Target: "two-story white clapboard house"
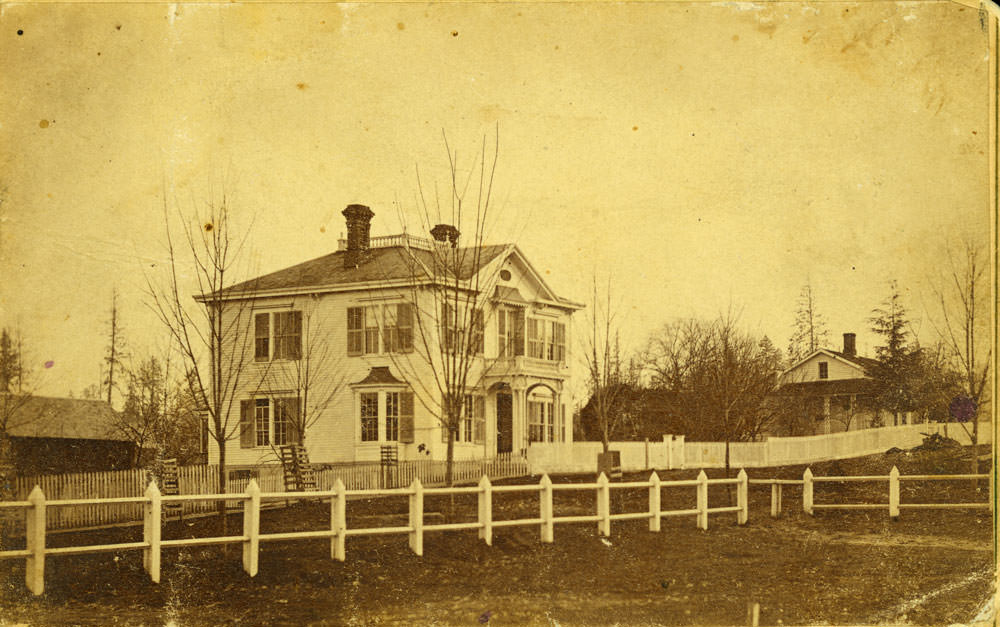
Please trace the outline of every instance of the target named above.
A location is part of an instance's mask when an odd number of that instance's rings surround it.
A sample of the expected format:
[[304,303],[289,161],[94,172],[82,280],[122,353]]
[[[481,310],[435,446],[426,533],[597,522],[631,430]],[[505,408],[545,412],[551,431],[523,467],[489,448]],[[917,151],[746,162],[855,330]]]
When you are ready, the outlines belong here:
[[[371,210],[361,204],[346,207],[347,237],[336,252],[228,288],[224,311],[241,311],[246,335],[234,341],[231,354],[245,362],[228,424],[240,426],[227,446],[227,464],[235,467],[277,462],[276,447],[302,442],[313,463],[378,461],[385,447],[395,447],[399,460],[446,459],[447,432],[441,424],[441,371],[449,367],[451,346],[462,344],[472,352],[461,421],[454,433],[454,459],[492,458],[501,453],[524,451],[532,441],[568,441],[572,439],[569,357],[572,313],[583,306],[555,295],[515,244],[462,247],[457,228],[438,224],[431,240],[404,234],[370,238]],[[440,302],[440,284],[449,283],[451,298],[479,302],[466,324],[460,321],[462,308]],[[450,273],[435,272],[433,266],[442,254],[461,256]],[[218,460],[217,446],[212,442],[209,463]]]

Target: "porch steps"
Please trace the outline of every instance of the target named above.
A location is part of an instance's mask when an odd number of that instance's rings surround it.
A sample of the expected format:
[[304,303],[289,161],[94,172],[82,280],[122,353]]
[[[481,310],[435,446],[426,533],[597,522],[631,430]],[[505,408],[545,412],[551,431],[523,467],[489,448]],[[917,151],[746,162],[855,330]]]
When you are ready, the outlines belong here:
[[281,458],[283,469],[285,491],[317,491],[315,471],[308,458],[308,453],[302,445],[294,444],[280,447]]

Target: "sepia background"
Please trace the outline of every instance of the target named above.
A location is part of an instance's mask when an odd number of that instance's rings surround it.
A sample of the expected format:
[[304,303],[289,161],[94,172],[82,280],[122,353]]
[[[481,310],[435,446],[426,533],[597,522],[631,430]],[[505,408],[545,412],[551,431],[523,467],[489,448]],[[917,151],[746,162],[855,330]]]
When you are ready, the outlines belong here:
[[873,352],[868,318],[897,278],[919,337],[929,332],[928,282],[939,276],[949,244],[963,239],[990,244],[990,60],[985,15],[955,2],[765,3],[616,4],[0,4],[0,304],[4,325],[20,327],[45,394],[68,395],[98,382],[113,289],[117,288],[131,353],[163,350],[167,335],[143,303],[146,279],[160,276],[165,262],[163,209],[187,211],[226,195],[251,237],[251,272],[266,272],[335,251],[347,203],[364,203],[375,211],[372,235],[393,233],[419,222],[416,165],[427,192],[446,189],[447,159],[442,133],[468,167],[484,140],[500,136],[492,241],[515,241],[562,296],[588,301],[593,278],[611,281],[626,322],[625,345],[636,348],[663,321],[737,310],[745,326],[786,346],[801,286],[810,282],[833,335],[857,331],[860,354]]

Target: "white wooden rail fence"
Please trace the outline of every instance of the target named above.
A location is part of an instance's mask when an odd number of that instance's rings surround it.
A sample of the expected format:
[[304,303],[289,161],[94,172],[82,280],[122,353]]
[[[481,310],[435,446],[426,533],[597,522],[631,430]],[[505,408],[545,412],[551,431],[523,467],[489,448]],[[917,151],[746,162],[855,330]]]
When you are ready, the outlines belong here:
[[[834,509],[851,510],[867,509],[872,510],[887,509],[890,517],[895,519],[899,517],[901,509],[991,509],[993,498],[988,502],[943,503],[902,503],[900,493],[900,481],[954,481],[989,480],[989,474],[915,475],[901,475],[894,465],[888,475],[814,476],[810,468],[805,469],[802,479],[749,479],[750,485],[769,485],[771,489],[771,516],[776,518],[781,515],[783,486],[790,485],[801,486],[803,511],[812,516],[816,510],[830,510]],[[815,503],[816,484],[833,482],[888,482],[887,503]]]
[[[126,497],[140,497],[149,483],[149,476],[145,470],[131,470],[18,477],[14,483],[14,500],[25,501],[35,486],[39,486],[48,498],[59,500],[89,500],[88,504],[57,508],[49,512],[46,521],[48,530],[75,529],[143,520],[143,504]],[[454,483],[477,482],[482,475],[494,479],[520,477],[529,474],[526,460],[518,455],[504,454],[494,459],[454,461]],[[330,490],[339,479],[349,489],[377,489],[383,487],[384,469],[377,462],[334,466],[316,471],[317,485],[321,490]],[[446,462],[432,460],[403,461],[391,468],[389,476],[395,486],[408,486],[418,477],[424,485],[444,485]],[[218,491],[218,465],[199,465],[178,467],[179,491],[181,495],[212,495]],[[253,469],[259,488],[265,492],[278,492],[284,489],[283,475],[280,465],[268,465]],[[213,512],[216,506],[210,499],[182,500],[179,505],[184,515]],[[239,495],[247,490],[248,479],[229,479],[226,492]]]
[[[109,499],[47,500],[42,489],[36,485],[26,501],[0,502],[0,508],[24,509],[27,529],[25,549],[0,551],[0,559],[22,558],[26,560],[26,585],[35,596],[44,593],[45,556],[143,550],[143,566],[153,582],[160,582],[161,551],[165,548],[241,543],[243,568],[252,577],[258,573],[259,542],[304,539],[329,539],[332,560],[346,560],[346,539],[351,536],[407,534],[410,549],[417,555],[423,555],[423,537],[426,532],[474,529],[487,545],[492,545],[494,528],[539,525],[541,542],[554,543],[554,524],[596,522],[600,534],[610,537],[612,520],[648,520],[649,531],[661,532],[661,518],[675,516],[693,516],[699,529],[708,530],[708,515],[729,512],[736,514],[738,525],[748,521],[748,478],[742,469],[737,478],[708,479],[703,470],[695,480],[661,481],[654,472],[648,481],[611,483],[603,472],[594,483],[554,484],[546,474],[538,484],[494,486],[485,475],[476,486],[444,488],[425,488],[418,477],[408,488],[348,490],[341,479],[336,479],[332,490],[313,492],[262,492],[256,481],[251,480],[245,494],[161,495],[155,483],[149,483],[144,496]],[[46,548],[46,519],[52,509],[108,504],[139,506],[143,511],[143,538],[142,542]],[[165,504],[198,501],[216,502],[222,500],[243,502],[243,529],[241,535],[232,536],[163,540],[161,511]],[[330,527],[324,530],[260,534],[260,514],[262,501],[328,497],[330,501]],[[347,501],[350,496],[405,496],[409,502],[409,517],[407,526],[361,528],[348,528],[346,523]],[[424,496],[452,494],[478,494],[477,521],[426,525],[424,521]],[[492,504],[493,493],[539,493],[539,517],[523,519],[494,519]],[[553,492],[592,489],[596,495],[596,514],[583,516],[556,516],[553,505]],[[611,489],[647,488],[649,496],[649,509],[637,512],[611,513]],[[663,488],[694,487],[696,491],[695,508],[681,510],[661,510],[661,495]],[[708,504],[709,487],[715,485],[737,485],[737,505],[711,508]]]

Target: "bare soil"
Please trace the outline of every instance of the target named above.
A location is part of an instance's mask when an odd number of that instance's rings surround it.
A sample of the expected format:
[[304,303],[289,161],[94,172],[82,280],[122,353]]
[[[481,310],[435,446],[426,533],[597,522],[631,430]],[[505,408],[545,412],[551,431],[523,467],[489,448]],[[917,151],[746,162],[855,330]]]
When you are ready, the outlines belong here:
[[[474,531],[426,532],[423,558],[413,555],[403,535],[348,538],[346,563],[331,560],[328,540],[305,540],[261,543],[260,573],[252,579],[241,570],[239,546],[164,549],[161,584],[152,584],[142,570],[140,551],[46,558],[46,594],[36,599],[25,590],[23,560],[0,561],[0,623],[163,625],[270,624],[567,625],[745,625],[747,603],[760,603],[760,624],[945,624],[970,622],[991,592],[993,577],[993,519],[989,510],[903,510],[901,519],[892,522],[885,511],[821,511],[814,518],[801,513],[801,490],[786,486],[782,518],[769,518],[769,488],[751,486],[750,523],[737,527],[734,513],[711,516],[708,531],[697,530],[693,518],[664,518],[662,533],[649,532],[645,521],[614,522],[610,539],[598,537],[595,523],[556,524],[554,544],[541,544],[537,527],[497,528],[492,548],[479,541]],[[968,463],[950,450],[878,456],[812,465],[815,474],[886,474],[895,463],[903,473],[967,473]],[[262,514],[261,533],[326,528],[329,524],[329,503],[305,502]],[[349,501],[348,527],[405,525],[405,498]],[[903,485],[902,502],[987,501],[987,483],[977,493],[969,481]],[[816,502],[886,502],[887,483],[816,485]],[[427,522],[475,520],[475,496],[426,497]],[[50,546],[136,541],[142,537],[138,528],[49,535]],[[537,517],[538,499],[534,494],[496,494],[494,518]],[[163,538],[214,536],[222,534],[219,518],[167,524]],[[594,513],[594,491],[556,492],[555,515]],[[648,507],[646,490],[613,490],[612,511],[640,511]],[[694,508],[694,488],[664,489],[663,509]],[[801,477],[804,467],[752,470],[750,478]],[[730,496],[724,487],[712,486],[711,506],[728,504]],[[662,479],[694,478],[696,471],[660,472]],[[228,533],[240,533],[241,515],[229,516]],[[553,477],[556,482],[593,480],[589,477]]]

